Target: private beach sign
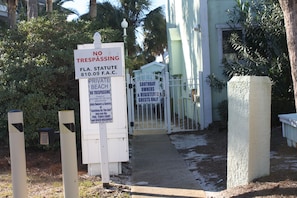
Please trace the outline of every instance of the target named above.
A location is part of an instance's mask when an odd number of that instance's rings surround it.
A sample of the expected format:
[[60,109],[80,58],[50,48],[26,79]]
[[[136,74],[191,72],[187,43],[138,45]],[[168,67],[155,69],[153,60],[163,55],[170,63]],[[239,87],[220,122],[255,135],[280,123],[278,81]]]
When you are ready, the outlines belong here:
[[99,123],[109,123],[113,122],[112,108],[111,81],[111,77],[118,77],[123,76],[123,69],[124,65],[123,56],[123,51],[120,46],[101,48],[101,39],[100,34],[94,34],[94,48],[80,49],[74,50],[74,54],[75,76],[76,79],[88,79],[88,83],[90,115],[90,121],[92,124]]

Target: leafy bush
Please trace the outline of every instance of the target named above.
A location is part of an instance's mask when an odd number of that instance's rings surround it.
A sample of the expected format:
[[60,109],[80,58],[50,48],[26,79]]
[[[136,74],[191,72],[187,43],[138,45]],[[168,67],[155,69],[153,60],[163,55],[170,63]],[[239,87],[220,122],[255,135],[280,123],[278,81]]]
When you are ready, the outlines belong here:
[[[79,131],[79,122],[78,81],[74,79],[74,73],[73,50],[77,48],[77,44],[89,43],[93,43],[93,34],[97,31],[91,22],[77,21],[79,22],[67,22],[64,15],[54,14],[50,16],[39,17],[28,21],[21,21],[15,31],[8,29],[0,42],[0,96],[0,141],[7,141],[7,111],[14,109],[19,109],[23,111],[24,115],[24,127],[27,146],[34,146],[39,143],[37,129],[46,127],[50,127],[58,130],[58,110],[64,110],[71,109],[75,110],[76,115],[77,131]],[[121,35],[117,32],[110,29],[100,30],[103,41],[111,41],[115,39],[120,39],[115,35]]]
[[237,4],[233,9],[229,10],[230,21],[229,22],[231,29],[236,23],[236,25],[240,24],[242,31],[242,35],[238,35],[238,31],[234,31],[230,38],[229,42],[237,54],[237,58],[232,61],[228,61],[224,60],[224,65],[223,74],[226,76],[227,80],[221,80],[212,75],[208,77],[211,86],[220,90],[226,85],[226,82],[234,76],[244,75],[267,76],[273,81],[272,88],[272,122],[276,122],[277,115],[285,111],[290,112],[294,112],[294,106],[291,105],[294,98],[293,94],[292,81],[290,73],[290,65],[288,55],[288,51],[286,43],[286,37],[282,11],[279,5],[278,1],[271,0],[249,1],[244,2],[240,0],[236,0]]
[[225,100],[221,101],[218,105],[218,112],[221,119],[220,121],[221,121],[223,127],[226,128],[228,123],[228,100]]

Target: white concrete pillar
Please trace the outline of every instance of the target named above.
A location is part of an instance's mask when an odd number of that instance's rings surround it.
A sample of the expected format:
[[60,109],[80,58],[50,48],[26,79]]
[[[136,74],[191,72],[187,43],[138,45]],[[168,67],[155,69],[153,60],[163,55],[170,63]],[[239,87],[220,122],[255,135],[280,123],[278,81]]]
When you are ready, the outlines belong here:
[[23,112],[19,110],[14,110],[9,112],[8,113],[8,122],[9,138],[10,150],[11,168],[13,188],[13,197],[18,198],[25,198],[28,196],[27,193],[27,184],[26,182],[27,178],[26,169],[25,146],[24,132],[23,119]]
[[254,179],[263,176],[270,174],[270,134],[271,130],[270,126],[271,110],[271,82],[268,77],[250,76],[234,76],[228,83],[228,142],[227,165],[227,188],[230,188],[247,184]]
[[60,140],[61,147],[62,169],[63,175],[64,197],[67,198],[79,198],[78,181],[77,155],[76,148],[76,139],[75,126],[74,111],[72,110],[66,110],[64,111],[59,111],[58,115],[59,115]]

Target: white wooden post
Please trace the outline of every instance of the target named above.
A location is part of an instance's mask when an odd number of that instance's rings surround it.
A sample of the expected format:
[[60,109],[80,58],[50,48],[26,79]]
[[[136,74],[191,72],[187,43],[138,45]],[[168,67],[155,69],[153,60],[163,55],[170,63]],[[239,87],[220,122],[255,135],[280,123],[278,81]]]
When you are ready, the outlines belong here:
[[59,121],[60,137],[61,155],[62,167],[63,176],[64,196],[66,198],[79,198],[78,181],[77,155],[76,148],[76,138],[75,127],[74,110],[66,110],[58,112]]
[[18,198],[26,198],[27,196],[27,185],[26,181],[27,179],[26,169],[25,146],[24,132],[23,121],[23,112],[19,110],[13,110],[9,112],[8,113],[8,123],[10,150],[11,168],[13,188],[13,197]]
[[108,151],[107,133],[106,124],[107,123],[101,123],[99,124],[100,142],[100,146],[101,154],[100,152],[101,158],[101,172],[102,182],[104,187],[108,187],[109,185],[110,178],[109,171]]
[[[100,146],[101,170],[101,175],[102,179],[103,187],[109,187],[110,176],[109,171],[109,166],[108,149],[108,145],[107,132],[106,123],[99,123],[99,128],[100,142]],[[97,49],[101,48],[101,36],[97,31],[94,35],[94,45],[95,49]]]

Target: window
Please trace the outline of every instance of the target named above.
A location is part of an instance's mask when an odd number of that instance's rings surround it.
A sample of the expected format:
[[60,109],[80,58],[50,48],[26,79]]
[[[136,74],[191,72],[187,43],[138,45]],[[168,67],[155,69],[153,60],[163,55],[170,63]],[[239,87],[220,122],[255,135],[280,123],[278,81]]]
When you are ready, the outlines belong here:
[[242,36],[242,29],[241,31],[240,27],[236,27],[236,29],[232,29],[227,25],[217,25],[218,39],[219,57],[220,62],[221,64],[223,60],[226,60],[228,62],[232,62],[236,60],[237,58],[236,52],[233,48],[230,42],[231,35],[234,33],[238,34],[241,38]]

